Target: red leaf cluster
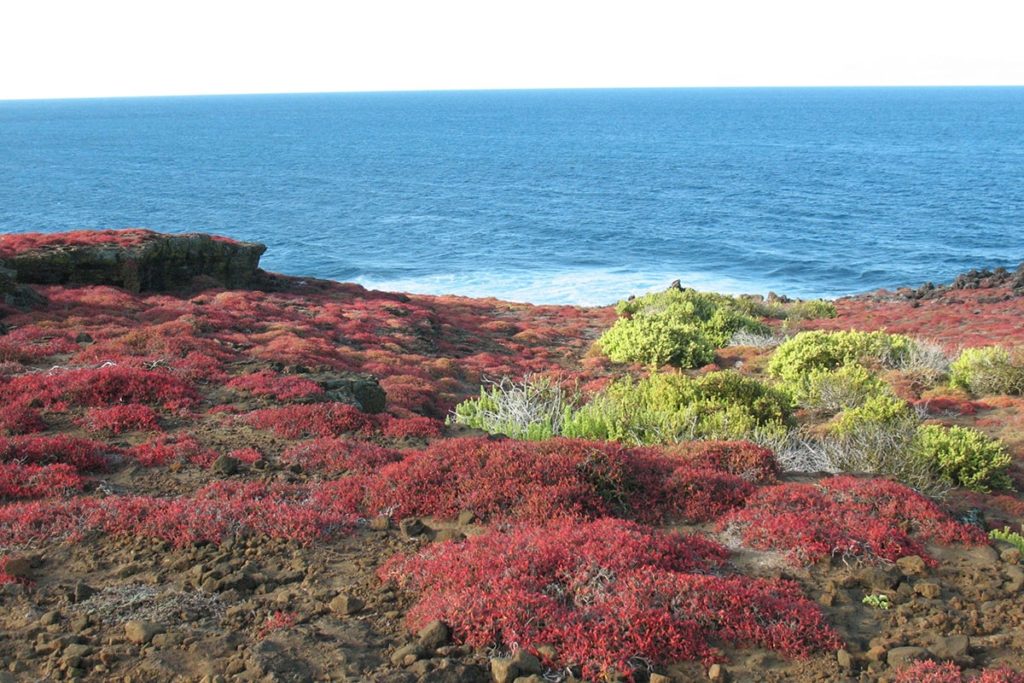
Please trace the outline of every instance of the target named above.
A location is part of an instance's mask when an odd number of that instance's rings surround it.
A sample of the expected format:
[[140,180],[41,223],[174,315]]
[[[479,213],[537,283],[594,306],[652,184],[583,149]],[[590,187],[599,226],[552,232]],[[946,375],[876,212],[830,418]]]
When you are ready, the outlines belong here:
[[204,468],[210,466],[218,455],[215,451],[204,448],[193,436],[186,434],[175,434],[177,435],[162,436],[129,448],[125,452],[126,456],[147,467],[157,466],[175,462],[189,462]]
[[894,678],[894,683],[969,683],[1024,683],[1024,673],[1015,672],[1009,669],[985,669],[979,676],[972,678],[967,678],[956,664],[952,662],[939,663],[934,661],[924,660],[913,664],[899,671]]
[[756,483],[771,483],[777,481],[780,471],[775,455],[771,450],[747,441],[701,441],[684,442],[670,449],[673,454],[677,454],[690,462],[696,467],[726,472]]
[[34,464],[65,464],[73,466],[77,471],[94,471],[106,469],[109,463],[105,454],[118,451],[103,442],[60,435],[32,435],[30,436],[0,437],[0,462],[20,462]]
[[517,645],[534,652],[539,644],[553,645],[558,659],[544,662],[553,667],[579,666],[586,677],[595,679],[612,670],[630,676],[637,659],[655,664],[694,659],[712,661],[719,656],[710,643],[759,645],[797,656],[836,647],[841,643],[816,606],[804,597],[797,585],[784,581],[708,575],[722,566],[728,551],[704,537],[662,533],[620,520],[604,519],[586,522],[564,520],[541,526],[523,526],[506,532],[493,530],[459,545],[451,542],[433,545],[413,556],[395,556],[379,570],[380,576],[420,594],[407,619],[414,630],[437,618],[452,627],[456,639],[476,647]]
[[786,551],[793,562],[809,564],[831,556],[894,561],[902,556],[917,555],[929,560],[923,542],[962,543],[974,544],[986,542],[984,535],[979,529],[955,522],[931,500],[900,484],[882,479],[861,479],[851,476],[837,476],[817,484],[789,483],[760,489],[747,502],[746,506],[729,514],[720,521],[721,528],[732,526],[740,529],[744,542],[755,548]]
[[130,431],[161,431],[155,410],[148,406],[140,404],[125,404],[106,407],[99,407],[89,408],[79,423],[82,427],[92,432],[104,432],[115,435]]
[[280,460],[285,463],[299,465],[306,469],[329,475],[348,473],[368,474],[377,471],[386,464],[400,460],[403,456],[400,452],[364,442],[331,437],[299,443],[288,448],[282,454]]
[[308,437],[335,437],[345,435],[373,436],[377,434],[394,439],[419,438],[425,439],[440,436],[443,430],[440,421],[425,417],[400,418],[385,414],[377,415],[368,414],[349,404],[334,402],[293,405],[262,409],[249,413],[241,418],[248,424],[259,429],[271,430],[285,439],[298,439]]
[[247,392],[255,396],[272,398],[277,401],[289,401],[321,395],[323,390],[317,383],[305,378],[280,374],[265,370],[233,378],[224,385],[231,389]]
[[698,468],[657,448],[630,448],[615,443],[565,439],[531,442],[477,438],[438,440],[426,448],[384,468],[368,479],[366,510],[371,513],[392,509],[397,516],[430,515],[451,518],[463,510],[471,510],[480,517],[540,521],[559,516],[594,517],[613,515],[653,521],[671,517],[703,522],[743,503],[753,490],[753,485],[731,473],[702,466]]
[[67,537],[76,538],[90,531],[113,535],[138,536],[163,540],[175,547],[204,542],[218,543],[233,534],[255,534],[307,543],[329,537],[351,527],[357,518],[335,493],[345,482],[340,482],[331,488],[310,487],[282,484],[217,482],[200,488],[194,495],[168,499],[143,496],[109,496],[105,498],[76,498],[66,501],[51,500],[12,504],[0,507],[0,550],[31,542],[50,541]]
[[13,462],[0,462],[0,501],[63,496],[82,488],[84,484],[82,477],[73,465],[63,464],[38,465]]

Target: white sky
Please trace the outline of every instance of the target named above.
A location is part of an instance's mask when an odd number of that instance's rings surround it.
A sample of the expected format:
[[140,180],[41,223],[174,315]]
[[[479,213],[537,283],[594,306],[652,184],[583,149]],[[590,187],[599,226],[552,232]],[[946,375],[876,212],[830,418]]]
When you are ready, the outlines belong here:
[[689,1],[465,0],[250,1],[220,0],[6,0],[0,8],[0,99],[222,93],[507,88],[786,85],[1024,85],[1024,2],[1018,0],[718,0]]

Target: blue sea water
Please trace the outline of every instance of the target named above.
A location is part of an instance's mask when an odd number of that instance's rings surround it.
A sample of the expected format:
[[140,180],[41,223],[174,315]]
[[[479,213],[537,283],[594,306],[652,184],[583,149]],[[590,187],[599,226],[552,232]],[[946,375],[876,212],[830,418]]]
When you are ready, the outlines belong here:
[[830,296],[945,279],[971,267],[1014,266],[1024,258],[1024,88],[872,88],[864,89],[723,89],[520,91],[288,95],[0,102],[0,232],[143,226],[163,231],[208,231],[268,243],[264,267],[280,272],[357,282],[380,289],[493,296],[522,301],[602,304],[679,279],[690,286],[729,292],[780,292],[800,296]]

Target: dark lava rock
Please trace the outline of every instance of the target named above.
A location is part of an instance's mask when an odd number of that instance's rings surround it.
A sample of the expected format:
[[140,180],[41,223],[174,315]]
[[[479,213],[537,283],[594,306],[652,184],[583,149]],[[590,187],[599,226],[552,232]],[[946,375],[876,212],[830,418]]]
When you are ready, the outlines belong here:
[[57,285],[104,285],[120,287],[133,292],[174,290],[189,286],[194,278],[204,276],[229,289],[248,286],[258,271],[259,259],[266,249],[265,245],[220,239],[202,234],[167,235],[153,232],[138,241],[59,244],[50,244],[11,255],[7,258],[7,266],[16,273],[16,278],[19,283]]

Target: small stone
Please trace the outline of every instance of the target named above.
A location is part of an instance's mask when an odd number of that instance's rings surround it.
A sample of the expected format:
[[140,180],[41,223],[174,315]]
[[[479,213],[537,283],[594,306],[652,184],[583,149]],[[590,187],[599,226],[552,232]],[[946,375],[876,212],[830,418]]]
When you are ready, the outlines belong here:
[[465,526],[473,523],[477,520],[477,516],[473,511],[469,510],[464,510],[459,513],[457,520],[458,524]]
[[78,581],[75,586],[72,593],[72,598],[75,603],[78,603],[86,600],[97,593],[96,589],[83,582]]
[[871,661],[879,662],[886,658],[887,650],[883,645],[875,645],[870,648],[866,654],[867,659]]
[[1011,564],[1017,564],[1021,562],[1022,556],[1021,550],[1014,548],[1006,548],[1000,554],[1000,558],[1004,563]]
[[847,670],[851,669],[853,665],[853,661],[850,652],[845,649],[841,649],[837,651],[837,662],[840,667]]
[[491,673],[494,683],[512,683],[518,676],[519,671],[513,662],[511,658],[491,658],[490,663]]
[[649,678],[649,683],[672,683],[672,679],[667,676],[657,673],[652,673]]
[[904,646],[894,648],[888,651],[886,658],[887,664],[891,667],[900,667],[929,657],[929,653],[925,648],[913,646]]
[[512,658],[512,663],[521,674],[539,674],[544,671],[539,660],[537,657],[523,650],[519,650]]
[[88,645],[76,643],[71,643],[65,647],[62,653],[62,658],[66,659],[87,657],[92,651],[92,647]]
[[980,566],[990,566],[999,560],[1000,555],[992,546],[986,545],[970,547],[966,553],[967,557],[971,563]]
[[919,556],[913,555],[899,558],[896,560],[896,564],[900,571],[906,576],[913,576],[924,575],[927,570],[926,562]]
[[384,515],[379,515],[370,520],[369,525],[370,529],[378,531],[387,531],[391,526],[391,517]]
[[88,614],[81,614],[73,617],[69,622],[70,631],[75,634],[79,634],[86,630],[91,624],[91,620]]
[[55,610],[51,610],[42,615],[39,620],[39,625],[48,626],[56,624],[60,621],[61,615],[59,611]]
[[434,620],[429,623],[420,630],[417,635],[419,645],[428,652],[434,652],[440,647],[448,643],[450,638],[450,631],[448,626],[439,620]]
[[1018,566],[1013,565],[1003,568],[1008,580],[1003,587],[1009,594],[1014,594],[1020,591],[1024,586],[1024,569]]
[[4,572],[8,575],[14,578],[27,579],[31,577],[32,573],[32,568],[35,561],[32,557],[15,557],[8,559],[4,568]]
[[236,473],[239,467],[239,460],[229,455],[220,455],[214,462],[211,467],[211,471],[216,474],[222,476],[230,476]]
[[718,682],[719,683],[726,683],[729,679],[727,670],[721,664],[712,664],[708,671],[708,676],[709,680]]
[[951,635],[937,638],[929,649],[936,658],[944,660],[962,660],[967,656],[970,644],[970,640],[968,636],[964,635]]
[[396,665],[402,665],[409,666],[406,663],[407,657],[411,656],[414,657],[413,662],[420,658],[422,653],[418,644],[414,643],[410,643],[396,649],[390,658],[392,663]]
[[155,635],[164,631],[163,626],[149,622],[134,620],[125,623],[125,636],[130,642],[138,644],[145,644],[150,642]]
[[400,529],[403,535],[407,538],[412,538],[420,536],[428,531],[428,527],[420,520],[416,518],[409,518],[401,521],[400,525]]
[[364,601],[357,597],[345,593],[341,593],[332,600],[329,607],[336,613],[343,615],[350,615],[358,613],[363,609],[365,605]]
[[936,582],[930,582],[918,581],[914,586],[914,590],[917,594],[929,599],[933,599],[939,597],[942,588]]

